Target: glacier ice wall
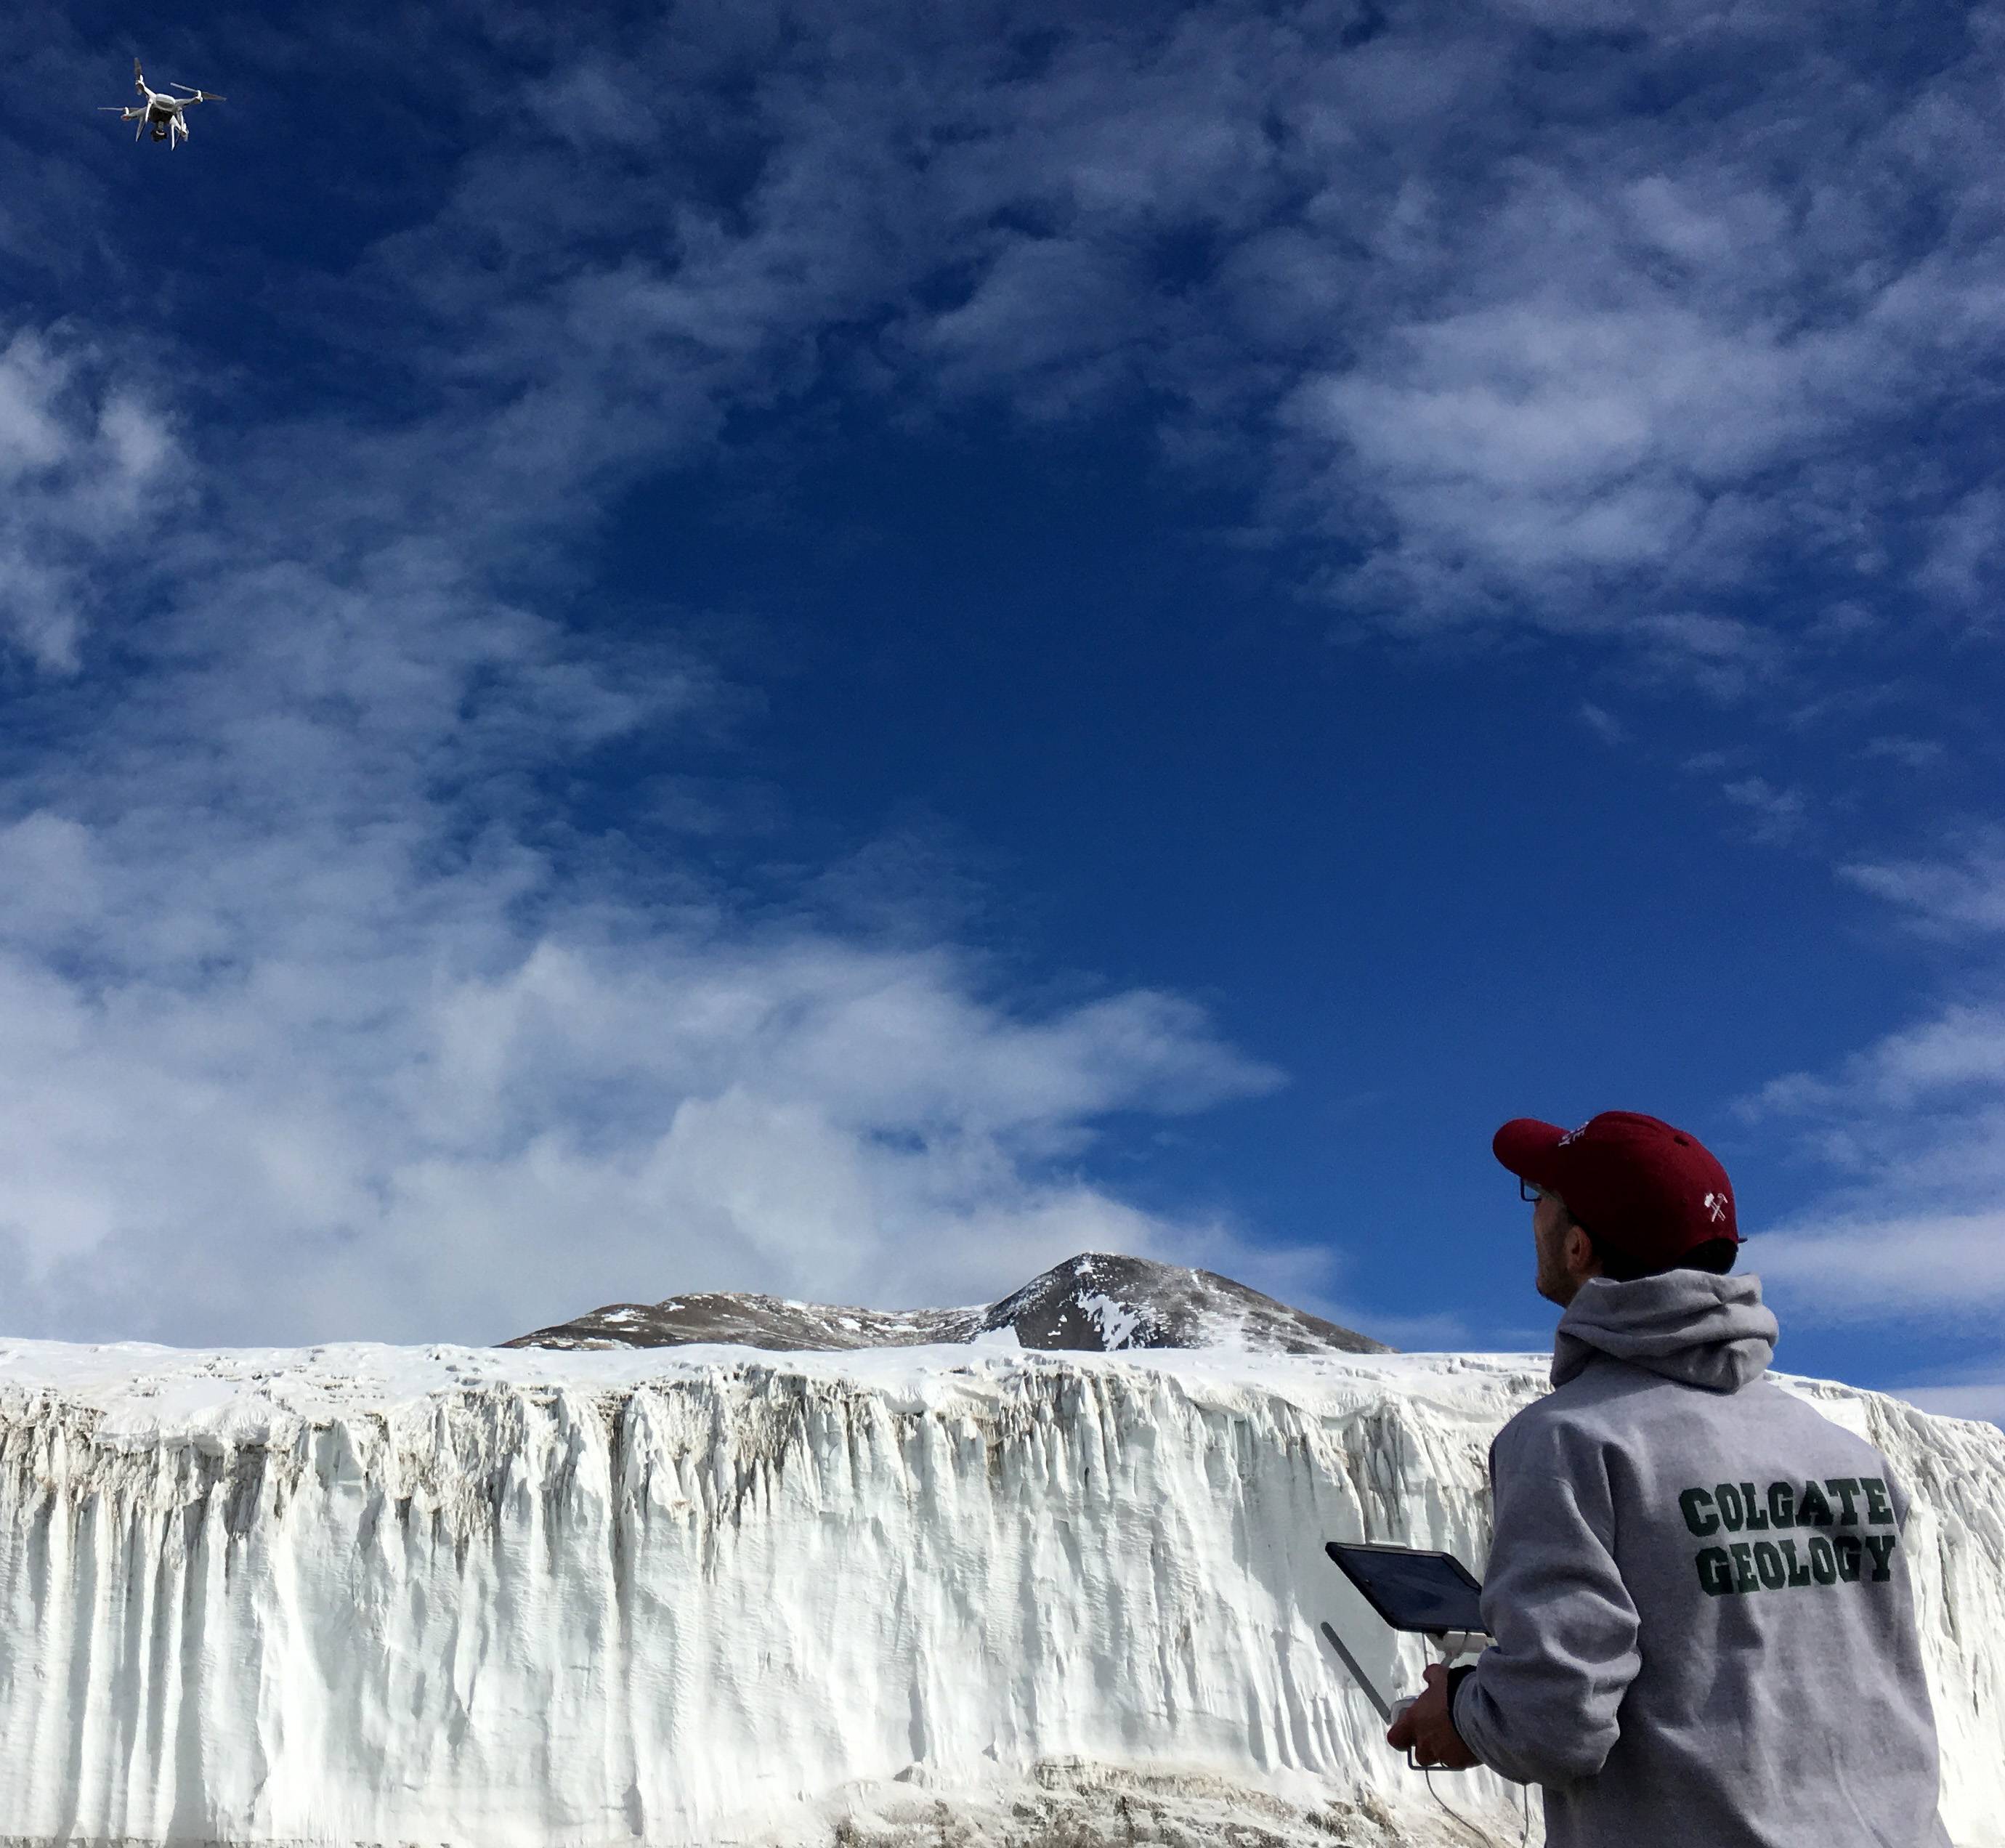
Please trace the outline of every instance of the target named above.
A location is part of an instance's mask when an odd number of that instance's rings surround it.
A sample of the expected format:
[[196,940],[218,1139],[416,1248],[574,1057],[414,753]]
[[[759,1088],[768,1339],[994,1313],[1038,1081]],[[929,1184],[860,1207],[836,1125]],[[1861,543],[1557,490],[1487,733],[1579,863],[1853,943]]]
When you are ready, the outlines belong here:
[[[1231,1811],[1232,1793],[1315,1821],[1325,1840],[1459,1839],[1316,1636],[1329,1614],[1382,1681],[1415,1685],[1421,1655],[1382,1632],[1321,1553],[1327,1537],[1446,1546],[1480,1567],[1487,1543],[1484,1458],[1496,1425],[1543,1388],[1543,1362],[1513,1357],[1354,1357],[1277,1361],[1177,1353],[1064,1356],[960,1348],[777,1357],[724,1348],[606,1354],[360,1347],[221,1353],[0,1343],[0,1836],[16,1840],[543,1845],[856,1839],[858,1815],[1031,1814],[1012,1794],[1131,1775]],[[1879,1442],[1915,1491],[1909,1539],[1945,1755],[1945,1815],[1959,1844],[2005,1843],[2005,1435],[1840,1388],[1801,1382],[1823,1410]],[[1515,1794],[1486,1774],[1434,1780],[1459,1810],[1515,1842]]]

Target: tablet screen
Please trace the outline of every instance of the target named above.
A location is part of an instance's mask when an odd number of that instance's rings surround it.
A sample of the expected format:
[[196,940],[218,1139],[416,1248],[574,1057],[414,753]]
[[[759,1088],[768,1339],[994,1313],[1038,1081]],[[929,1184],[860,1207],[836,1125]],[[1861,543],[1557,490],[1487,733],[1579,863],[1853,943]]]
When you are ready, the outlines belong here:
[[1479,1582],[1450,1554],[1396,1547],[1328,1542],[1326,1549],[1388,1625],[1399,1630],[1434,1632],[1482,1630]]

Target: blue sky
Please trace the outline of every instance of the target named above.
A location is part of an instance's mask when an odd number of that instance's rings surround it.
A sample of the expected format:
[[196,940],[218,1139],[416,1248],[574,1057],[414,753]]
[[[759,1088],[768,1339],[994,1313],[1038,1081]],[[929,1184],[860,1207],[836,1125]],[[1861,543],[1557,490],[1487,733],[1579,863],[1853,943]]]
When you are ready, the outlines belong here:
[[[11,1333],[198,1343],[497,1338],[599,1303],[712,1287],[893,1305],[988,1298],[1079,1249],[1119,1249],[1219,1269],[1407,1346],[1540,1344],[1524,1210],[1487,1147],[1503,1118],[1641,1108],[1694,1128],[1726,1160],[1786,1336],[1782,1361],[1987,1417],[2005,1411],[2005,826],[2000,813],[2005,193],[1995,133],[2005,9],[1621,5],[765,5],[569,15],[460,3],[362,24],[303,8],[157,15],[30,5],[0,153],[0,1249]],[[146,68],[223,92],[171,156],[99,114]]]

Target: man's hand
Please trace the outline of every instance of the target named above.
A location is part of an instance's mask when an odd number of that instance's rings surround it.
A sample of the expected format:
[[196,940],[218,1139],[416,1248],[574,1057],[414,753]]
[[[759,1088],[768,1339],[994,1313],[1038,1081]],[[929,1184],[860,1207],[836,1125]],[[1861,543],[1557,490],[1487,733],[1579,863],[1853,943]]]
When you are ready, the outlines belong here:
[[1436,1664],[1424,1671],[1424,1692],[1393,1723],[1387,1735],[1388,1743],[1399,1750],[1410,1749],[1420,1765],[1451,1769],[1468,1769],[1479,1762],[1455,1730],[1448,1706],[1448,1670]]

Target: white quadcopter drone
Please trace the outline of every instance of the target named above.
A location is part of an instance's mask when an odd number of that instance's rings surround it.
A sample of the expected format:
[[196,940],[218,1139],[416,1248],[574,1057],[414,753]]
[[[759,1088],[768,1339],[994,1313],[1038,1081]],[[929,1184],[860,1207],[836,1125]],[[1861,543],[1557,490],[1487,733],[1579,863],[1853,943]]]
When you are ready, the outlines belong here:
[[100,105],[100,112],[118,111],[123,119],[136,121],[135,142],[149,125],[153,142],[166,141],[171,149],[177,139],[185,139],[190,132],[184,113],[189,104],[227,99],[180,84],[170,84],[169,90],[189,92],[184,96],[173,96],[150,90],[145,81],[139,58],[134,61],[135,86],[145,101],[136,106]]

